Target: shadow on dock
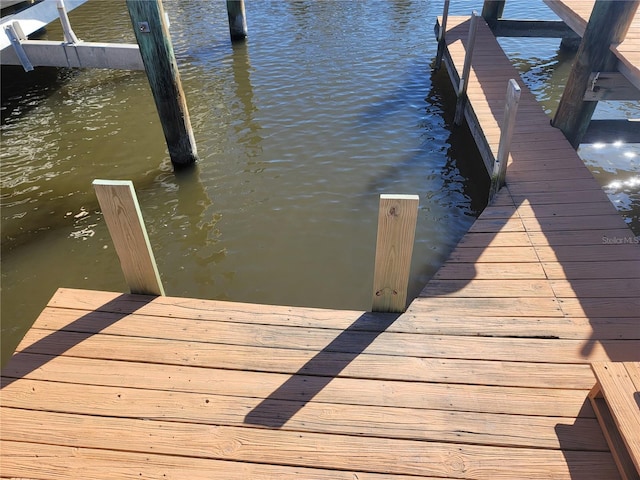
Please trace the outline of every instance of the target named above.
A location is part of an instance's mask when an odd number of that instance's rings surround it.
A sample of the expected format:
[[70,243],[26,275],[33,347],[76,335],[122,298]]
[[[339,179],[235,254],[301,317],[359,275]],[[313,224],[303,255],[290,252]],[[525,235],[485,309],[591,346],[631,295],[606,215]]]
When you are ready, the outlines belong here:
[[[15,381],[28,376],[33,372],[44,366],[50,361],[55,359],[74,347],[128,316],[149,303],[156,297],[150,296],[138,296],[139,300],[146,297],[146,301],[130,302],[130,295],[123,294],[70,323],[63,328],[54,331],[22,350],[18,349],[9,362],[3,369],[0,389],[4,388]],[[125,303],[133,306],[123,311],[123,304]],[[87,331],[86,324],[92,325],[91,331]],[[104,315],[104,312],[110,312],[110,315]],[[42,315],[47,313],[46,307]]]
[[[245,417],[245,423],[273,428],[281,428],[298,412],[317,395],[354,360],[367,349],[370,344],[399,318],[401,314],[364,313],[351,325],[340,333],[336,338],[304,365],[297,372],[259,404]],[[376,320],[377,331],[363,331],[371,322],[373,316]]]

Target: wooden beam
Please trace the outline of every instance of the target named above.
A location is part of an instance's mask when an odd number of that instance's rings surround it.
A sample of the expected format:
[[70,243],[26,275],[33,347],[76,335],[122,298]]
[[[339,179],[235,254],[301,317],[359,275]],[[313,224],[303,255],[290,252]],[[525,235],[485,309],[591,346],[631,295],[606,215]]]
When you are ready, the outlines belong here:
[[[141,58],[138,45],[132,44],[118,44],[87,42],[83,42],[76,44],[70,44],[62,42],[35,40],[25,40],[19,43],[33,67],[42,66],[76,68],[104,68],[130,70],[144,70],[144,65]],[[1,65],[23,65],[15,50],[11,48],[2,52]]]
[[373,304],[372,311],[383,312],[402,312],[406,309],[407,292],[417,217],[419,200],[418,195],[388,195],[382,194],[380,198],[376,254],[375,259]]
[[173,166],[179,168],[191,166],[197,161],[197,150],[189,116],[186,100],[183,90],[170,36],[165,13],[161,0],[126,0],[133,27],[160,119]]
[[610,50],[611,43],[620,43],[624,38],[637,10],[640,0],[616,1],[596,0],[561,99],[552,123],[556,127],[561,129],[569,141],[576,149],[579,145],[597,105],[596,101],[584,101],[583,96],[588,87],[589,77],[593,71],[611,71],[615,69],[618,60]]
[[93,185],[106,223],[119,258],[126,281],[132,293],[156,295],[164,295],[164,291],[153,254],[133,185],[131,181],[105,180],[94,180]]
[[585,144],[622,142],[627,143],[640,143],[640,119],[630,120],[620,119],[618,120],[591,120],[587,129],[582,139],[581,143]]
[[622,73],[616,72],[592,72],[587,83],[587,89],[584,94],[583,100],[587,101],[614,100],[640,100],[640,90],[633,85]]
[[549,38],[574,38],[579,39],[580,37],[562,21],[523,20],[511,19],[499,19],[490,25],[493,32],[496,37],[526,37]]
[[491,185],[489,197],[489,204],[492,204],[498,192],[505,182],[507,164],[510,152],[511,141],[515,127],[517,112],[521,93],[521,89],[514,79],[510,79],[507,88],[504,112],[498,151],[494,164],[491,180]]

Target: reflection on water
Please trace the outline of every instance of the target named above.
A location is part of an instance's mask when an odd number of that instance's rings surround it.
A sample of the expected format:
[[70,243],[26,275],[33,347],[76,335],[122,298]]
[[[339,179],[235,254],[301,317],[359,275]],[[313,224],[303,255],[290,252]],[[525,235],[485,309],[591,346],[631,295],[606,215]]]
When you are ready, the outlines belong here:
[[626,144],[619,141],[611,143],[597,143],[580,146],[579,153],[595,177],[603,187],[612,202],[622,214],[627,224],[636,235],[640,235],[640,146],[636,144]]

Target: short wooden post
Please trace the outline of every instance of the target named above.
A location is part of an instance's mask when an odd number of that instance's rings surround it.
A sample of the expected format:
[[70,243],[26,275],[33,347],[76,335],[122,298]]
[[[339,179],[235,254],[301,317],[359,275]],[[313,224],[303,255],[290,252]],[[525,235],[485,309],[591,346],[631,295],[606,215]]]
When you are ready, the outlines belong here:
[[560,128],[573,147],[577,148],[588,126],[598,101],[584,101],[583,97],[589,86],[589,79],[592,72],[605,72],[614,71],[618,60],[610,50],[610,44],[622,42],[640,4],[640,0],[626,0],[622,1],[596,0],[592,12],[577,53],[557,110],[552,122],[553,126]]
[[477,28],[478,15],[476,11],[474,10],[471,17],[463,69],[460,79],[457,91],[457,98],[455,115],[454,120],[454,125],[461,125],[464,117],[464,112],[467,101],[466,91],[467,91],[468,80],[470,73]]
[[492,204],[495,197],[501,187],[505,185],[506,169],[510,151],[511,141],[515,127],[517,111],[521,94],[521,90],[515,79],[510,79],[507,88],[506,99],[498,151],[493,168],[489,198],[489,204]]
[[164,291],[157,268],[133,185],[131,181],[105,180],[94,180],[93,185],[106,223],[116,250],[127,283],[132,294],[164,295]]
[[442,60],[446,46],[446,42],[445,37],[448,15],[449,7],[450,0],[445,0],[444,5],[442,20],[437,36],[438,45],[436,59],[434,69],[437,70],[441,67]]
[[126,0],[127,5],[145,69],[161,122],[169,153],[174,168],[186,167],[194,164],[197,159],[197,150],[189,116],[187,105],[181,82],[165,15],[161,0]]
[[493,27],[501,17],[502,17],[505,5],[505,0],[484,0],[483,7],[481,15],[483,17],[490,27]]
[[388,195],[382,194],[380,198],[378,221],[377,242],[375,260],[372,312],[403,312],[406,307],[409,276],[417,219],[419,199],[418,195]]
[[232,42],[244,40],[247,36],[248,32],[245,11],[245,7],[244,0],[226,0],[229,26],[230,30],[230,34]]

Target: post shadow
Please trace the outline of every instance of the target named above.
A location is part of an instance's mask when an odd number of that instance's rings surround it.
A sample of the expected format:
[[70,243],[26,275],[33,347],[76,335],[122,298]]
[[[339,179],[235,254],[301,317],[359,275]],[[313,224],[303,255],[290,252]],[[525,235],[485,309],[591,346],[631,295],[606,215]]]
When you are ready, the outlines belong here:
[[73,321],[59,330],[54,331],[48,335],[16,353],[2,370],[0,390],[19,379],[24,377],[47,364],[50,360],[62,355],[68,350],[97,334],[151,302],[156,296],[136,296],[136,299],[142,299],[142,301],[135,302],[130,301],[131,294],[123,294],[87,314]]
[[[245,416],[245,423],[277,429],[282,427],[309,402],[375,341],[375,339],[397,320],[401,314],[377,313],[366,312],[338,335],[335,339],[319,352],[286,381],[251,411]],[[372,331],[367,329],[372,317],[376,318],[379,329]]]

